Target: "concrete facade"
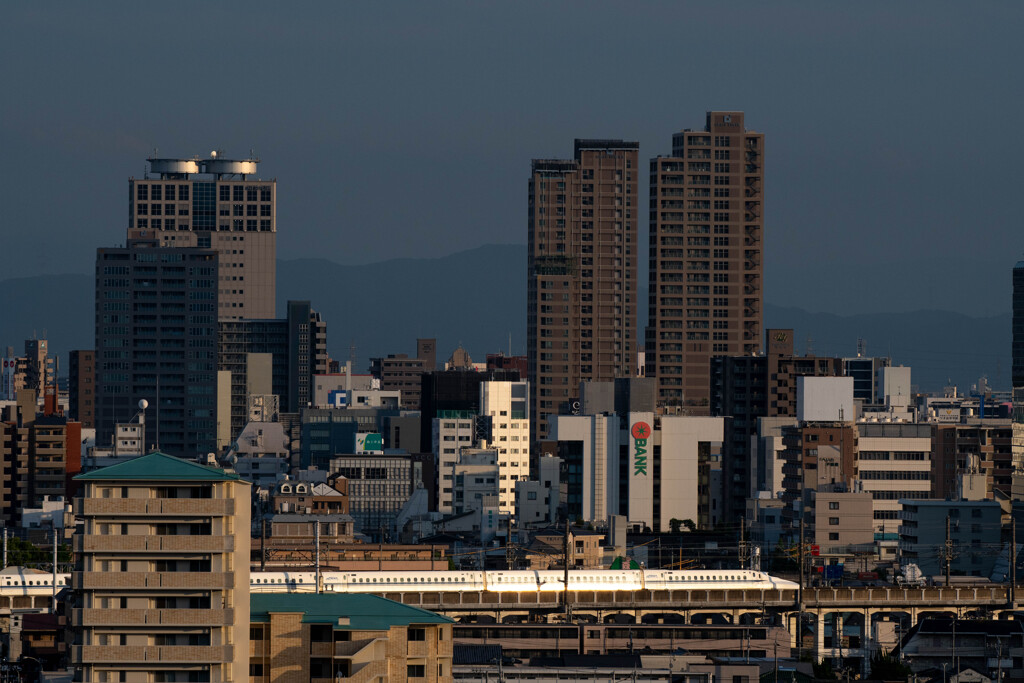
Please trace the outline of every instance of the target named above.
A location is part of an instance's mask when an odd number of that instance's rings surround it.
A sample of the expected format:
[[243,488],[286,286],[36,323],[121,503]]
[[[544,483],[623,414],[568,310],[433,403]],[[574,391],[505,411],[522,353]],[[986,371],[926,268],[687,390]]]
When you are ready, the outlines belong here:
[[623,415],[553,416],[551,438],[558,443],[559,457],[565,461],[567,472],[567,501],[569,518],[578,516],[588,522],[604,521],[608,515],[623,514],[632,522],[641,523],[655,531],[669,530],[672,519],[689,519],[697,523],[702,517],[700,507],[702,496],[710,507],[710,473],[702,471],[720,451],[723,429],[723,419],[673,416],[655,417],[654,413],[632,412]]
[[357,595],[324,595],[310,596],[254,595],[252,599],[249,658],[249,682],[254,683],[332,683],[338,680],[386,683],[404,681],[430,683],[452,682],[452,623],[450,619],[373,596]]
[[488,381],[480,384],[480,416],[489,421],[489,431],[479,445],[496,451],[499,470],[499,506],[502,514],[515,515],[515,488],[518,481],[530,479],[530,419],[527,381],[511,382]]
[[147,440],[173,455],[192,457],[216,450],[218,255],[217,250],[154,246],[150,235],[129,241],[126,248],[99,248],[96,263],[96,441],[101,447],[111,442],[115,424],[129,422],[139,410],[139,400],[149,401]]
[[79,606],[72,614],[75,644],[71,652],[77,680],[87,683],[121,680],[130,683],[149,682],[158,670],[168,680],[204,679],[211,682],[248,681],[249,526],[250,486],[233,475],[177,459],[159,452],[79,477],[83,496],[75,502],[84,525],[73,541],[78,563],[71,584],[80,594]]
[[549,418],[576,401],[579,383],[631,376],[639,343],[637,336],[638,285],[637,268],[640,247],[637,230],[641,209],[637,196],[641,173],[638,163],[638,143],[619,140],[576,140],[574,159],[534,159],[528,184],[527,349],[531,402],[532,438],[534,442],[547,438]]
[[707,112],[704,130],[685,130],[673,135],[671,157],[657,157],[650,161],[650,261],[649,326],[646,332],[647,376],[657,378],[659,407],[692,415],[709,415],[710,358],[720,355],[750,355],[760,352],[763,323],[763,230],[764,135],[745,129],[743,112]]
[[90,429],[95,428],[95,350],[72,350],[69,355],[69,370],[68,381],[69,403],[69,416],[82,424],[83,428]]
[[217,281],[217,317],[221,319],[266,319],[275,317],[276,279],[276,180],[254,179],[258,159],[228,160],[214,156],[209,159],[149,159],[150,171],[143,179],[129,178],[129,230],[146,229],[158,237],[161,246],[177,246],[188,236],[194,236],[196,246],[216,251],[219,255]]

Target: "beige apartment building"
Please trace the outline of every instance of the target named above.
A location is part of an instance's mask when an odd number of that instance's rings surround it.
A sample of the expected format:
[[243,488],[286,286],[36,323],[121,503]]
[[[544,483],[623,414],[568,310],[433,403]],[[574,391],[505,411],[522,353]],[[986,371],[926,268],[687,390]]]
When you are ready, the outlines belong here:
[[164,247],[193,246],[217,251],[219,267],[218,288],[218,318],[223,319],[275,319],[276,255],[276,180],[256,179],[258,159],[228,160],[213,152],[208,159],[149,158],[150,170],[143,179],[129,178],[129,231],[146,230]]
[[528,259],[528,372],[532,406],[531,421],[533,441],[543,440],[548,434],[548,417],[578,401],[580,381],[603,381],[632,376],[638,349],[636,329],[637,312],[638,206],[638,142],[576,139],[574,159],[533,159],[529,188]]
[[646,374],[657,379],[659,406],[667,412],[709,415],[711,357],[749,355],[760,352],[763,321],[763,181],[764,135],[745,129],[743,112],[708,112],[704,130],[685,130],[673,135],[673,155],[650,160],[649,326],[646,331]]
[[71,580],[78,599],[72,614],[73,637],[72,658],[77,680],[85,683],[175,681],[240,682],[249,679],[249,573],[250,485],[236,475],[156,452],[77,477],[83,495],[75,501],[84,525],[73,541],[78,564]]
[[254,593],[251,598],[249,681],[253,683],[332,683],[339,681],[358,683],[383,683],[405,681],[412,683],[444,683],[452,680],[453,625],[452,619],[375,596],[358,594],[270,594]]

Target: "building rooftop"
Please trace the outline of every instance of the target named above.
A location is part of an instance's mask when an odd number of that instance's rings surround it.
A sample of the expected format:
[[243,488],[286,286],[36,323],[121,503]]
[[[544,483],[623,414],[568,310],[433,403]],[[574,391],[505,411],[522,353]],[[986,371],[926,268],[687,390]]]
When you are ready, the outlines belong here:
[[1001,507],[1000,502],[993,500],[958,500],[936,499],[899,499],[900,504],[915,507],[958,507],[962,506],[977,507]]
[[350,522],[354,520],[350,515],[337,513],[310,514],[296,513],[272,513],[265,516],[267,519],[274,522],[311,522],[316,521],[328,523],[335,522]]
[[202,465],[157,451],[130,460],[76,476],[75,480],[91,480],[96,481],[119,480],[152,481],[243,481],[237,473],[230,473],[218,468]]
[[372,595],[360,594],[287,594],[255,593],[250,595],[250,621],[255,623],[268,622],[270,613],[303,613],[302,623],[332,624],[336,629],[353,630],[384,631],[395,625],[454,623],[452,619],[421,609]]

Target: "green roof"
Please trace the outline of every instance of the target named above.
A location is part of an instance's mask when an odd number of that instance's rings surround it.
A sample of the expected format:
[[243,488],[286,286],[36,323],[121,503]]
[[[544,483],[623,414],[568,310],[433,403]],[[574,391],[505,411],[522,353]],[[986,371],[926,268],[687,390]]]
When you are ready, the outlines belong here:
[[123,462],[76,476],[75,480],[107,481],[112,480],[161,481],[242,481],[239,475],[172,456],[158,451]]
[[[269,621],[269,613],[304,613],[303,623],[333,624],[335,629],[351,630],[384,631],[395,625],[454,623],[451,619],[432,612],[369,594],[328,593],[324,594],[264,593],[251,593],[250,598],[250,621],[256,623]],[[340,618],[348,618],[349,623],[342,625],[337,624]]]

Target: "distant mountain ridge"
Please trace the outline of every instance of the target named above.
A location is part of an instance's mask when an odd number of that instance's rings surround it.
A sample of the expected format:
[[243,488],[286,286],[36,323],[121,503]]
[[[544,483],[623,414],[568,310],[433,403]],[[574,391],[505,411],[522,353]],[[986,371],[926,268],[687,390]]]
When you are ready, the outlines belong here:
[[[322,258],[278,261],[278,311],[283,313],[287,299],[309,299],[327,323],[331,356],[344,362],[355,345],[356,368],[365,371],[368,357],[396,353],[415,353],[415,337],[438,337],[438,358],[444,361],[460,343],[480,362],[488,352],[507,351],[525,353],[526,286],[526,248],[522,245],[487,245],[435,259],[399,259],[364,265],[343,265]],[[1010,348],[1010,314],[982,317],[937,310],[844,316],[767,304],[764,310],[766,327],[794,328],[797,352],[804,353],[809,337],[814,354],[854,356],[858,337],[866,340],[868,355],[891,355],[895,362],[913,366],[913,383],[924,389],[939,389],[950,380],[965,390],[984,374],[996,389],[1009,386]],[[61,356],[62,371],[66,371],[68,350],[93,347],[94,283],[92,275],[66,274],[1,280],[0,350],[10,344],[21,354],[23,339],[47,334],[52,352]]]

